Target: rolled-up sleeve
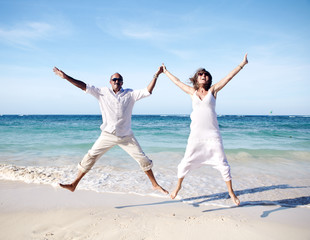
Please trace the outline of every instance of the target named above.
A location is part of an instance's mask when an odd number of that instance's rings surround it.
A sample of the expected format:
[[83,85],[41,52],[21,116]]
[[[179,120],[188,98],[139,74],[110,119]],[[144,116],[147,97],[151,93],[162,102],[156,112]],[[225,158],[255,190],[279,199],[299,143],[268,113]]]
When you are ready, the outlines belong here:
[[132,94],[135,101],[137,101],[145,97],[147,97],[151,95],[151,94],[146,87],[145,89],[135,90],[133,90]]
[[96,98],[99,99],[100,93],[101,92],[100,89],[92,85],[87,84],[86,86],[86,90],[85,92],[92,95]]

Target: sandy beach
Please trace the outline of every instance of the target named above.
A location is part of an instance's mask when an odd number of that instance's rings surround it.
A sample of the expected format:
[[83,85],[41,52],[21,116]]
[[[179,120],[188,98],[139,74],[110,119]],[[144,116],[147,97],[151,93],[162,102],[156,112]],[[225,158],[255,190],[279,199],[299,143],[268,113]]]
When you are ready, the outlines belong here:
[[278,206],[241,205],[240,207],[222,208],[198,205],[193,205],[177,200],[171,200],[167,197],[154,197],[131,194],[97,193],[92,191],[78,190],[73,193],[62,189],[40,184],[28,184],[10,181],[0,181],[0,201],[1,207],[0,224],[1,228],[0,239],[8,240],[13,239],[44,239],[48,240],[61,239],[168,239],[283,239],[310,239],[310,231],[309,227],[310,217],[310,209],[305,207],[289,208]]

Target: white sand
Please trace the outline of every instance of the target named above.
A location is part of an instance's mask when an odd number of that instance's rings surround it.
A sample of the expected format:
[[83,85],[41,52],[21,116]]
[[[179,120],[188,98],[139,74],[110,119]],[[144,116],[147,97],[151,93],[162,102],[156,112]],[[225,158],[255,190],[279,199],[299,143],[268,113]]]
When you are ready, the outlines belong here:
[[279,208],[279,206],[246,206],[235,208],[218,208],[207,206],[194,207],[189,204],[167,198],[147,197],[128,194],[111,194],[77,190],[73,193],[60,188],[55,189],[49,186],[0,181],[0,240],[34,240],[38,239],[42,240],[93,239],[118,239],[162,239],[166,240],[175,239],[181,240],[186,239],[192,240],[197,239],[280,239],[310,239],[310,208]]

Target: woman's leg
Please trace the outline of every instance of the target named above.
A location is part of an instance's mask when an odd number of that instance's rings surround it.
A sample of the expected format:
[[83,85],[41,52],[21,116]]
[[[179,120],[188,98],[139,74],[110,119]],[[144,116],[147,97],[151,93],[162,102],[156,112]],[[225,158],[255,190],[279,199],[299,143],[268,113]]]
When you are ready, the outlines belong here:
[[232,181],[230,180],[228,181],[226,181],[226,183],[228,190],[230,196],[233,202],[238,206],[240,205],[240,201],[236,195],[235,194],[232,187]]

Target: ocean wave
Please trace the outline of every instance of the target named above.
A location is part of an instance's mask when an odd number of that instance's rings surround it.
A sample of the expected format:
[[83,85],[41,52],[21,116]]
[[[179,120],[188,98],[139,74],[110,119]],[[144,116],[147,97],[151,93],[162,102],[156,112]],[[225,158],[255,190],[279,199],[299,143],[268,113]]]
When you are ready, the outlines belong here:
[[12,165],[0,164],[0,180],[23,181],[21,182],[29,183],[44,184],[48,184],[53,185],[60,180],[62,173],[61,175],[60,169],[56,168],[50,168],[35,166],[37,167],[31,166],[16,166]]
[[[139,169],[135,170],[128,170],[111,166],[97,166],[92,169],[83,179],[79,185],[79,189],[90,190],[97,192],[126,193],[146,194],[147,195],[153,193],[153,191],[144,172]],[[72,165],[63,167],[53,167],[31,166],[18,166],[14,165],[0,164],[0,180],[17,181],[21,181],[26,183],[41,184],[47,184],[55,187],[59,185],[59,183],[71,183],[75,178],[78,171],[76,166]]]
[[[310,183],[307,176],[299,175],[300,181],[291,178],[290,176],[285,180],[284,176],[281,178],[273,176],[275,170],[273,169],[268,173],[261,168],[253,169],[245,165],[235,168],[234,178],[234,186],[236,193],[244,205],[276,205],[282,207],[310,207]],[[122,193],[128,193],[146,196],[156,196],[165,197],[165,196],[153,190],[150,182],[144,172],[139,169],[133,170],[110,166],[96,166],[83,178],[77,189],[89,190],[97,192]],[[210,205],[218,207],[230,207],[232,203],[227,192],[226,186],[221,178],[219,173],[211,168],[204,168],[192,172],[186,178],[178,197],[179,201],[195,206],[204,205]],[[0,164],[0,180],[21,181],[26,183],[43,184],[47,184],[57,188],[60,183],[71,183],[76,176],[77,172],[76,166],[72,165],[64,167],[19,166],[13,165]],[[176,170],[155,168],[154,173],[156,178],[163,187],[170,191],[175,187],[176,181]],[[281,184],[289,179],[292,184]]]

